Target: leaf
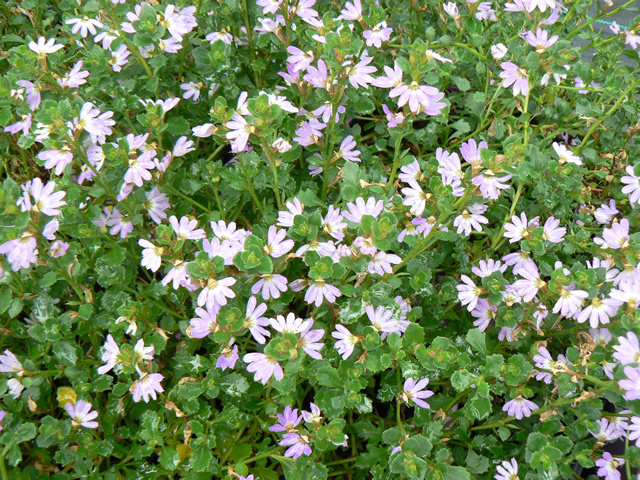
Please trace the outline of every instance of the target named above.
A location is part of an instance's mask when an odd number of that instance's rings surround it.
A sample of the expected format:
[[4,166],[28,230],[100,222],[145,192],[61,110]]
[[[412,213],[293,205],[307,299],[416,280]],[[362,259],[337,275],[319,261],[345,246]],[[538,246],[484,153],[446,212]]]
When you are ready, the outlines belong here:
[[325,365],[318,369],[317,376],[318,383],[323,386],[335,388],[343,387],[344,382],[336,369],[329,365]]
[[1,314],[8,310],[12,302],[12,294],[10,289],[6,287],[0,290],[0,314]]
[[486,336],[484,332],[480,332],[480,330],[476,328],[469,330],[466,336],[466,339],[474,350],[484,355],[486,355],[487,352],[485,340]]
[[466,79],[461,77],[456,76],[452,76],[451,78],[454,82],[460,91],[464,92],[470,90],[471,86],[470,82]]
[[475,474],[481,474],[487,472],[489,468],[489,462],[487,458],[483,456],[476,454],[473,450],[469,450],[466,459],[466,467],[470,473]]
[[504,371],[503,376],[508,386],[518,386],[525,380],[534,367],[521,355],[517,354],[510,357]]
[[465,369],[455,371],[451,377],[451,383],[454,388],[455,389],[460,392],[467,388],[473,383],[475,379],[472,374]]
[[465,134],[471,131],[471,128],[470,123],[463,119],[459,119],[459,120],[450,125],[457,131],[452,135],[451,134],[451,138],[456,138]]

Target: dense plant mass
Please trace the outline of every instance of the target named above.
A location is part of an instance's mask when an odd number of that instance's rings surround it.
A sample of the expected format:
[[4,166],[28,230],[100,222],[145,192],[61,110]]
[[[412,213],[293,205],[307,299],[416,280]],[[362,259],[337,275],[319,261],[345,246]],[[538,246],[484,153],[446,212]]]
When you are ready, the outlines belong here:
[[640,21],[623,26],[611,21],[604,38],[595,27],[633,3],[539,0],[496,2],[265,0],[130,2],[123,0],[8,0],[0,4],[0,145],[4,176],[0,199],[0,420],[0,479],[173,479],[539,479],[628,478],[640,464],[640,267],[640,111],[638,104]]

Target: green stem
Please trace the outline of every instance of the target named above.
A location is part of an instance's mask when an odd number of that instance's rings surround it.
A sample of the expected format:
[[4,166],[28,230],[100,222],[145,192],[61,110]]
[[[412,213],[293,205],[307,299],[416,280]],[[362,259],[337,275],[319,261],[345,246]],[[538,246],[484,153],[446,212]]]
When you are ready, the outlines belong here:
[[195,206],[203,210],[208,213],[211,213],[211,210],[197,201],[178,190],[172,187],[171,185],[166,184],[161,187],[167,190],[173,194],[178,196],[184,199]]
[[242,461],[244,462],[242,463],[247,464],[252,463],[261,459],[270,457],[280,450],[281,450],[281,447],[277,447],[269,451]]
[[593,124],[591,126],[585,135],[581,143],[578,147],[576,152],[577,156],[581,152],[589,138],[600,124],[621,106],[623,102],[627,101],[627,96],[635,87],[637,83],[637,80],[632,82],[625,90],[622,95],[608,111],[602,116]]
[[454,43],[455,46],[463,48],[468,51],[481,60],[485,62],[488,62],[488,58],[467,45],[463,43]]
[[4,461],[4,457],[6,452],[3,451],[1,455],[0,456],[0,473],[2,476],[2,480],[8,480],[8,476]]
[[[398,426],[403,435],[407,435],[403,425],[401,413],[401,402],[396,399],[396,418]],[[400,391],[402,391],[402,378],[399,366],[396,370],[396,374],[398,389]]]
[[393,188],[393,186],[399,165],[401,145],[403,137],[404,132],[400,132],[395,141],[394,150],[394,156],[392,169],[390,177],[388,181],[386,190],[385,195],[388,196]]
[[338,460],[336,461],[325,463],[325,466],[344,465],[343,464],[354,462],[358,460],[358,457],[350,457],[350,458]]

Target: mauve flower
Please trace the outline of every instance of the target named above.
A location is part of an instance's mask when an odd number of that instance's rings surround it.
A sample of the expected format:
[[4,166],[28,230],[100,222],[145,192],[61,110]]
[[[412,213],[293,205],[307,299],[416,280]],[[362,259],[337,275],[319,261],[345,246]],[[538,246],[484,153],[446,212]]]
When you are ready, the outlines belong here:
[[457,228],[457,233],[460,234],[464,233],[465,236],[470,236],[472,229],[482,233],[482,228],[481,224],[488,224],[488,219],[482,215],[488,209],[488,205],[474,204],[468,208],[465,208],[460,215],[455,218],[453,226]]
[[475,307],[482,293],[482,288],[477,287],[473,281],[466,275],[460,275],[460,280],[462,280],[463,284],[457,285],[456,288],[458,291],[458,298],[462,306],[467,305],[467,309],[471,312]]
[[69,243],[59,240],[55,240],[51,245],[49,249],[49,253],[55,258],[59,258],[65,255],[67,251],[70,246]]
[[355,202],[355,204],[350,202],[347,205],[349,211],[342,214],[348,220],[354,223],[360,223],[363,215],[370,215],[377,219],[384,207],[384,203],[382,200],[376,201],[375,197],[369,197],[365,203],[364,199],[362,197],[358,197]]
[[171,206],[166,195],[161,192],[155,185],[150,191],[145,193],[146,201],[143,205],[152,220],[157,224],[161,224],[163,219],[167,218],[167,214],[164,212]]
[[21,120],[13,124],[4,127],[4,132],[14,134],[21,131],[24,136],[28,135],[32,124],[32,114],[26,114],[21,116]]
[[314,303],[317,308],[323,303],[324,299],[326,299],[328,303],[334,303],[337,297],[342,296],[340,290],[334,286],[327,283],[322,279],[318,279],[310,285],[305,295],[305,301],[310,304]]
[[513,287],[519,296],[521,296],[523,301],[528,302],[532,301],[538,292],[538,290],[546,286],[546,282],[542,280],[538,269],[534,263],[527,263],[523,268],[518,271],[518,275],[524,277],[524,279],[517,280],[513,285]]
[[434,392],[425,389],[429,382],[429,378],[426,377],[416,382],[416,381],[412,379],[405,380],[401,397],[402,401],[407,402],[411,401],[421,408],[429,409],[430,405],[423,400],[434,395]]
[[497,200],[500,194],[500,190],[507,189],[511,187],[503,183],[512,178],[511,174],[498,177],[496,175],[491,169],[487,169],[483,173],[472,178],[472,184],[478,186],[483,197],[483,198]]
[[369,263],[367,268],[370,273],[376,273],[380,275],[389,274],[393,273],[392,264],[400,264],[403,260],[397,255],[393,254],[389,254],[383,251],[379,251],[373,255]]
[[628,175],[621,177],[621,183],[626,184],[622,189],[622,193],[629,195],[629,200],[630,204],[640,204],[640,177],[635,175],[634,168],[633,166],[628,166],[625,170]]
[[393,31],[392,28],[388,28],[386,21],[376,24],[372,29],[363,31],[363,36],[365,40],[368,47],[372,47],[381,48],[382,42],[388,41]]
[[396,87],[389,93],[389,97],[393,98],[398,97],[398,107],[402,107],[408,103],[412,113],[419,113],[421,106],[427,109],[438,99],[443,98],[437,88],[429,86],[419,85],[415,80],[409,85],[402,84]]
[[528,221],[526,215],[523,211],[519,217],[515,215],[511,218],[511,223],[506,223],[504,227],[505,230],[504,237],[509,238],[509,242],[514,243],[519,241],[524,238],[528,239],[533,228],[538,227],[538,217],[534,217],[532,220]]
[[477,266],[472,267],[472,271],[477,277],[483,278],[489,276],[493,273],[497,271],[504,273],[509,265],[504,264],[500,261],[496,261],[492,259],[487,260],[480,260]]
[[570,318],[577,314],[581,308],[583,299],[588,298],[588,293],[582,290],[575,290],[571,285],[566,287],[561,287],[559,293],[560,297],[557,301],[552,311],[554,313],[559,313],[563,316]]
[[518,465],[516,460],[513,458],[509,461],[506,460],[496,467],[496,475],[494,476],[495,480],[518,480]]
[[313,323],[313,319],[308,319],[312,322],[308,322],[305,328],[300,333],[300,337],[296,345],[297,348],[302,348],[305,353],[316,360],[322,360],[322,355],[318,352],[325,345],[318,342],[325,335],[325,329],[317,329],[311,330]]
[[251,334],[256,341],[263,345],[266,341],[265,337],[270,337],[270,332],[263,327],[268,326],[270,323],[268,319],[262,316],[267,310],[267,305],[263,303],[257,306],[257,301],[255,297],[250,297],[247,303],[247,307],[243,327],[248,328]]
[[117,365],[121,363],[119,356],[121,352],[118,346],[110,333],[107,336],[107,340],[103,346],[104,350],[101,357],[102,361],[106,364],[97,369],[98,374],[102,375],[110,371]]
[[254,126],[249,124],[243,116],[237,113],[234,113],[231,120],[225,123],[225,127],[230,131],[226,133],[226,138],[231,141],[232,151],[235,153],[241,152],[246,150],[247,145],[250,135],[251,134],[257,132]]
[[520,396],[507,402],[505,404],[503,407],[503,411],[506,411],[509,416],[515,416],[517,420],[521,420],[524,417],[530,417],[532,410],[537,410],[538,406],[534,403]]
[[314,59],[313,52],[304,52],[298,48],[293,46],[288,46],[287,51],[290,55],[287,59],[287,63],[291,65],[294,72],[302,71],[306,70]]
[[86,130],[90,135],[92,143],[104,144],[106,137],[112,134],[111,126],[115,125],[115,121],[112,120],[113,112],[109,111],[102,113],[89,102],[85,102],[82,107],[78,117],[73,119],[73,125],[76,130]]
[[209,308],[205,309],[198,307],[195,310],[197,317],[190,319],[190,325],[187,329],[187,335],[191,338],[201,339],[206,337],[211,334],[221,329],[217,322],[217,316],[221,307],[217,306],[217,305],[210,309]]
[[28,47],[33,51],[38,54],[38,58],[46,58],[46,55],[54,53],[63,48],[63,45],[57,44],[55,38],[46,39],[43,37],[39,37],[37,43],[32,41],[29,43]]
[[221,368],[222,371],[226,370],[227,368],[234,369],[236,363],[239,358],[238,353],[238,345],[233,345],[236,339],[231,338],[229,342],[224,346],[217,360],[216,365],[217,368]]
[[156,401],[157,393],[165,392],[160,383],[164,377],[158,373],[140,373],[140,378],[135,382],[131,388],[133,394],[132,397],[134,402],[136,403],[143,399],[145,403],[148,403],[150,398]]
[[261,353],[250,353],[243,356],[243,361],[249,364],[246,371],[255,372],[254,379],[256,381],[261,381],[264,386],[267,382],[272,376],[278,381],[282,380],[284,376],[284,373],[280,365],[276,359],[268,355]]
[[212,310],[217,306],[223,306],[227,304],[227,298],[235,298],[235,293],[229,287],[235,284],[237,280],[234,278],[229,277],[220,279],[209,277],[206,285],[199,294],[197,301],[198,306],[206,305],[208,309]]
[[610,298],[605,298],[604,296],[591,299],[591,304],[579,313],[576,319],[579,323],[584,323],[588,319],[591,327],[596,328],[600,325],[608,324],[611,317],[616,315],[619,307],[623,302]]
[[574,154],[571,150],[564,145],[553,141],[552,146],[558,156],[558,163],[562,164],[567,162],[576,164],[577,165],[582,165],[582,159]]
[[546,221],[543,227],[543,232],[542,239],[554,243],[561,243],[564,239],[564,235],[567,230],[563,227],[558,227],[560,220],[556,219],[551,215]]
[[339,340],[335,343],[335,347],[344,360],[346,360],[353,353],[355,346],[360,340],[357,336],[351,334],[347,328],[340,324],[336,324],[336,331],[331,333],[332,337]]
[[282,4],[282,0],[257,0],[256,5],[263,7],[263,14],[275,14],[278,10],[281,4]]
[[301,415],[298,415],[298,409],[293,409],[289,406],[286,406],[282,414],[278,413],[277,418],[278,423],[275,424],[268,428],[269,431],[274,432],[284,432],[282,431],[290,432],[295,431],[297,427],[303,418]]
[[618,384],[625,392],[624,399],[629,400],[635,400],[640,399],[640,367],[631,367],[629,366],[624,368],[625,379],[621,380]]
[[296,136],[292,139],[301,146],[308,146],[317,143],[322,136],[322,129],[326,127],[326,124],[313,119],[310,121],[305,121],[301,123],[299,128],[295,132]]
[[616,208],[616,204],[615,200],[611,199],[608,204],[604,202],[594,213],[594,217],[599,224],[603,224],[605,225],[611,223],[615,215],[619,213],[618,209]]
[[597,472],[598,476],[602,477],[606,480],[621,480],[621,473],[616,469],[620,466],[625,464],[625,460],[622,458],[613,457],[609,452],[604,452],[601,459],[596,460],[595,465],[599,467]]
[[591,430],[589,430],[594,437],[598,439],[598,442],[604,444],[605,442],[617,439],[621,437],[625,434],[624,430],[619,428],[615,423],[610,423],[606,418],[602,418],[596,422],[600,426],[598,434]]
[[264,248],[264,253],[269,255],[273,258],[279,258],[289,252],[294,247],[295,243],[293,240],[285,239],[287,233],[286,230],[277,230],[277,227],[272,225],[268,231],[267,243]]
[[14,373],[22,377],[25,371],[21,363],[18,359],[10,350],[6,349],[3,355],[0,355],[0,372],[7,373]]
[[16,82],[16,84],[26,89],[27,97],[27,103],[29,107],[32,111],[36,110],[40,106],[41,100],[40,87],[27,80],[20,80]]
[[640,362],[640,343],[635,333],[631,331],[626,333],[626,337],[622,336],[617,337],[619,345],[614,345],[613,349],[617,352],[613,353],[613,357],[623,365]]
[[102,28],[105,26],[99,20],[91,18],[84,16],[84,18],[72,18],[65,21],[65,25],[73,25],[71,29],[72,33],[76,34],[80,32],[81,37],[86,38],[90,32],[92,36],[97,34],[96,28]]
[[487,329],[493,319],[494,320],[497,316],[497,306],[490,303],[488,299],[480,298],[477,302],[476,307],[471,311],[471,315],[477,320],[474,320],[473,325],[483,332]]
[[346,67],[345,71],[348,77],[348,80],[353,87],[357,89],[361,86],[366,88],[369,84],[373,83],[374,79],[370,74],[376,72],[377,68],[368,64],[373,60],[373,57],[368,57],[366,51],[365,51],[362,56],[360,61],[356,65],[350,66],[351,61],[347,61],[342,65]]
[[504,70],[498,76],[503,79],[502,87],[506,88],[513,85],[513,96],[516,96],[521,93],[526,96],[529,91],[529,87],[526,69],[519,67],[511,62],[503,62],[500,67]]
[[98,427],[98,422],[92,420],[98,417],[98,413],[96,411],[92,411],[92,406],[90,403],[80,400],[74,405],[69,402],[65,404],[65,409],[71,418],[72,420],[72,427],[76,428],[80,426],[92,429]]
[[280,443],[281,446],[290,446],[285,452],[285,457],[293,458],[294,460],[303,455],[309,456],[312,452],[312,451],[309,445],[309,438],[307,435],[303,435],[292,432],[284,435]]
[[251,292],[255,295],[261,292],[262,297],[265,301],[271,298],[279,298],[281,294],[280,292],[287,292],[287,278],[278,274],[265,274],[260,276],[260,279],[251,287]]
[[547,31],[538,28],[535,34],[530,31],[526,32],[524,38],[528,44],[535,48],[538,54],[542,54],[545,50],[549,48],[557,42],[559,37],[555,35],[549,38]]
[[627,425],[628,431],[628,437],[630,441],[636,441],[636,447],[640,447],[640,417],[634,416],[630,419],[632,423]]
[[198,221],[195,219],[190,219],[185,216],[181,217],[180,221],[174,216],[170,216],[169,221],[177,237],[178,241],[189,239],[192,240],[197,240],[204,239],[206,235],[204,229],[197,229]]
[[630,239],[629,232],[629,221],[625,218],[618,222],[612,224],[610,228],[605,228],[603,231],[603,238],[595,237],[593,242],[605,248],[617,249],[628,248]]

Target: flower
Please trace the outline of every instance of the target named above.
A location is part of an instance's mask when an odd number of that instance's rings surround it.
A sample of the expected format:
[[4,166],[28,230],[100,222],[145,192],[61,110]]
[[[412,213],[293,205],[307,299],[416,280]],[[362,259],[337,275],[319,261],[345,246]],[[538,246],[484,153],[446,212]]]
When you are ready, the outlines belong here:
[[[19,200],[22,211],[40,212],[45,215],[50,216],[58,216],[61,212],[58,208],[67,205],[66,201],[62,200],[67,194],[63,191],[54,192],[56,185],[55,181],[49,181],[45,186],[40,179],[37,177],[27,183],[22,187],[25,191],[23,197]],[[33,196],[33,202],[30,200]]]
[[28,45],[31,50],[38,54],[38,58],[46,58],[46,55],[53,53],[63,48],[63,45],[57,44],[55,38],[46,39],[43,37],[39,37],[37,43],[32,41]]
[[67,165],[72,162],[73,156],[68,145],[64,145],[60,150],[54,149],[41,151],[38,155],[39,159],[46,162],[44,167],[49,170],[55,168],[55,175],[60,176],[64,171]]
[[40,87],[27,80],[20,80],[15,83],[20,86],[26,88],[27,98],[27,103],[31,111],[35,110],[40,106],[41,100]]
[[588,318],[591,328],[597,328],[599,324],[608,324],[610,317],[616,315],[619,307],[624,302],[611,298],[605,298],[602,296],[593,298],[590,305],[579,313],[576,319],[579,323],[584,323]]
[[102,375],[110,371],[117,365],[121,363],[121,361],[119,357],[121,352],[118,346],[110,333],[107,336],[107,340],[103,346],[104,351],[101,358],[103,362],[107,362],[102,366],[97,369],[98,374]]
[[390,37],[393,32],[392,28],[388,28],[386,21],[382,21],[374,26],[372,29],[366,30],[362,33],[368,47],[372,47],[381,48],[382,42],[388,41]]
[[133,396],[133,400],[136,404],[142,398],[146,404],[149,402],[149,398],[156,400],[157,397],[156,392],[160,393],[165,391],[164,390],[160,383],[164,377],[158,373],[143,373],[139,372],[140,376],[139,380],[135,381],[131,388]]
[[15,378],[12,378],[7,381],[7,385],[9,389],[9,393],[15,398],[18,398],[23,390],[24,390],[24,386],[19,379]]
[[393,269],[390,264],[398,264],[402,263],[402,259],[397,255],[393,254],[389,254],[383,251],[377,251],[372,257],[367,267],[370,273],[376,273],[380,275],[389,274],[393,273]]
[[267,382],[272,376],[278,381],[282,380],[284,376],[284,373],[281,366],[275,358],[262,353],[250,353],[243,356],[243,361],[249,364],[246,371],[255,372],[254,380],[261,381],[264,386]]
[[567,229],[563,227],[558,227],[560,220],[556,219],[551,215],[546,221],[543,227],[543,231],[542,240],[548,241],[554,243],[559,243],[563,241],[565,232],[566,233]]
[[75,405],[69,402],[65,404],[65,409],[71,418],[72,420],[72,427],[76,428],[80,426],[92,429],[98,427],[98,422],[92,420],[98,417],[98,413],[94,410],[93,412],[91,403],[86,402],[80,399]]
[[614,345],[613,348],[616,352],[612,356],[623,365],[640,362],[640,343],[635,333],[630,330],[625,337],[622,336],[618,337],[618,345]]
[[538,28],[535,34],[530,31],[526,32],[524,38],[528,44],[535,48],[538,54],[542,54],[545,50],[549,48],[557,42],[559,37],[555,35],[549,38],[547,31]]
[[491,169],[487,169],[483,173],[472,178],[472,184],[478,186],[484,199],[491,199],[495,200],[499,198],[500,190],[507,189],[511,187],[503,183],[512,178],[511,174],[498,177],[496,175]]
[[196,240],[204,239],[206,235],[204,229],[196,229],[198,222],[196,219],[190,219],[187,217],[181,217],[180,221],[174,216],[170,216],[169,221],[177,237],[178,242],[179,241],[187,239]]
[[516,460],[513,458],[509,461],[506,460],[496,467],[497,472],[495,476],[495,480],[519,480],[518,473],[518,465]]
[[284,435],[282,440],[280,441],[280,445],[285,446],[290,446],[285,453],[285,457],[292,457],[294,460],[303,455],[309,456],[312,452],[312,451],[309,445],[309,439],[308,435],[303,435],[293,432]]
[[519,421],[524,417],[529,417],[532,410],[537,410],[538,406],[533,402],[526,399],[519,395],[518,397],[507,402],[505,404],[503,407],[503,411],[506,411],[509,416],[515,416]]
[[190,325],[187,329],[187,335],[191,338],[196,338],[198,339],[207,337],[209,334],[217,332],[220,328],[217,322],[217,318],[220,308],[219,306],[214,306],[214,308],[209,309],[205,309],[198,307],[195,310],[197,317],[190,319]]
[[297,348],[302,348],[305,353],[314,359],[321,360],[323,356],[318,352],[325,344],[317,342],[325,335],[325,329],[317,329],[311,330],[313,325],[313,320],[312,321],[307,323],[307,325],[300,333],[300,337],[296,345]]
[[294,247],[295,243],[294,241],[289,239],[285,240],[287,234],[286,230],[282,230],[278,231],[277,227],[272,225],[268,231],[267,243],[264,248],[264,253],[271,256],[273,258],[278,258],[286,254]]
[[313,320],[311,319],[304,320],[297,317],[294,313],[290,313],[285,317],[281,315],[277,315],[275,319],[271,319],[270,322],[271,326],[277,331],[284,334],[289,333],[298,334],[300,333],[311,324],[313,324]]
[[171,207],[167,196],[161,192],[159,190],[155,185],[149,192],[146,192],[146,201],[143,205],[147,210],[148,214],[155,223],[161,224],[163,219],[167,218],[165,211]]
[[625,379],[621,380],[618,384],[625,392],[624,399],[629,400],[635,400],[640,399],[640,368],[636,367],[631,367],[629,366],[624,368]]
[[603,238],[598,237],[594,238],[594,243],[605,248],[620,249],[628,248],[630,244],[629,243],[630,238],[629,233],[629,221],[625,218],[619,222],[611,224],[611,228],[605,228],[603,231]]
[[621,183],[626,185],[622,188],[622,193],[629,195],[629,202],[632,204],[640,204],[640,176],[636,176],[634,172],[634,168],[632,166],[628,166],[625,170],[628,175],[621,177]]
[[615,215],[619,213],[617,209],[615,200],[611,199],[608,204],[604,203],[594,212],[594,217],[599,224],[609,224],[613,219]]
[[463,274],[460,278],[464,284],[457,285],[456,288],[458,291],[458,298],[462,305],[462,306],[467,305],[467,309],[471,312],[475,308],[480,296],[483,292],[483,290],[475,285],[475,284],[468,276]]
[[553,142],[552,146],[558,156],[558,163],[562,164],[567,162],[576,164],[577,165],[582,165],[582,159],[579,157],[573,154],[573,152],[564,145],[560,144],[556,142]]
[[80,35],[85,39],[90,31],[91,35],[97,35],[97,28],[103,28],[104,26],[101,22],[96,19],[91,19],[86,16],[83,18],[72,18],[65,21],[65,24],[74,26],[71,29],[72,33],[77,34],[80,30]]
[[628,435],[629,441],[636,441],[636,447],[640,447],[640,417],[634,416],[630,419],[632,423],[628,425]]
[[277,414],[278,423],[275,424],[268,428],[269,431],[274,432],[280,432],[284,431],[291,432],[295,431],[295,427],[301,422],[303,418],[302,415],[298,415],[298,409],[293,409],[289,406],[286,406],[282,414]]
[[322,279],[319,279],[310,285],[305,295],[305,301],[310,304],[315,302],[315,306],[318,307],[322,304],[325,298],[329,303],[335,303],[336,297],[340,297],[342,294],[339,289],[334,286],[327,283]]
[[467,209],[464,209],[462,213],[454,219],[454,227],[457,227],[457,233],[460,234],[464,233],[465,236],[470,236],[472,229],[482,233],[482,227],[480,224],[488,224],[488,219],[482,215],[488,209],[488,205],[474,204]]
[[90,102],[85,102],[82,107],[78,117],[73,119],[73,125],[75,129],[79,131],[84,130],[89,133],[92,142],[101,144],[105,143],[107,136],[112,134],[111,126],[115,125],[115,121],[111,119],[113,112],[109,111],[102,113]]
[[287,51],[290,55],[287,59],[287,63],[291,65],[294,72],[303,71],[307,69],[314,60],[313,52],[304,52],[298,48],[293,46],[288,46]]
[[270,337],[270,332],[263,327],[268,326],[270,323],[267,318],[261,316],[267,311],[267,305],[263,303],[257,306],[257,301],[255,297],[250,297],[247,303],[247,307],[243,327],[248,328],[251,334],[256,341],[263,345],[266,341],[265,337]]
[[506,88],[513,85],[513,96],[516,96],[521,93],[526,96],[529,92],[529,86],[527,76],[527,70],[518,66],[511,62],[504,62],[500,64],[503,70],[498,76],[503,79],[502,87]]
[[528,221],[525,213],[523,211],[519,217],[514,215],[511,220],[511,223],[506,223],[504,226],[505,232],[503,236],[509,239],[509,243],[514,243],[524,238],[529,238],[532,229],[538,226],[538,217],[533,218],[532,220]]
[[143,258],[142,259],[141,266],[142,266],[154,272],[156,272],[160,268],[162,260],[162,255],[164,251],[164,247],[158,247],[153,244],[147,240],[141,238],[138,242],[143,248],[142,254]]
[[336,331],[332,332],[332,337],[340,340],[334,344],[339,353],[345,361],[353,353],[355,345],[360,341],[360,338],[350,333],[348,329],[340,324],[336,324]]
[[582,300],[589,297],[588,293],[582,290],[575,290],[570,286],[565,287],[561,287],[559,293],[560,297],[554,306],[552,312],[557,313],[559,312],[562,316],[571,317],[579,311],[582,305]]
[[265,300],[272,298],[279,298],[281,293],[287,291],[287,278],[278,274],[266,274],[260,275],[260,279],[252,286],[251,291],[254,295],[261,291],[262,298]]
[[[373,60],[373,57],[368,57],[365,50],[360,61],[355,65],[351,66],[347,66],[346,71],[350,83],[356,90],[361,86],[366,88],[369,84],[373,83],[374,79],[370,74],[376,72],[377,68],[368,64]],[[349,65],[350,59],[342,65]]]
[[595,465],[599,467],[597,472],[598,476],[602,477],[606,480],[621,480],[621,473],[617,470],[618,466],[624,465],[626,461],[622,458],[613,457],[609,452],[604,452],[601,459],[596,460]]
[[492,57],[493,57],[495,61],[502,60],[508,51],[507,47],[503,44],[501,43],[497,43],[499,44],[492,45],[490,49]]
[[345,160],[355,162],[361,162],[359,156],[361,152],[358,150],[354,150],[354,147],[356,147],[356,143],[352,135],[348,135],[341,143],[340,146],[339,151],[335,153],[337,158],[342,158]]
[[217,368],[221,368],[222,371],[226,370],[227,368],[234,369],[236,363],[239,358],[238,353],[238,346],[232,344],[235,342],[235,338],[231,338],[228,343],[224,346],[220,355],[217,360],[216,365]]
[[435,393],[429,390],[424,390],[429,382],[429,378],[426,377],[416,382],[412,378],[405,380],[401,397],[402,401],[407,402],[411,401],[422,408],[429,409],[430,405],[423,400],[430,397]]
[[589,431],[594,437],[598,439],[598,442],[603,444],[608,441],[614,440],[624,436],[625,433],[623,429],[619,428],[616,424],[612,422],[610,423],[606,418],[602,418],[596,422],[599,426],[599,430],[597,434],[591,430]]
[[30,231],[25,231],[21,237],[10,240],[0,245],[0,254],[4,254],[7,255],[7,259],[11,265],[12,270],[16,272],[23,268],[27,268],[32,264],[37,262],[38,249],[37,248],[37,240]]
[[343,214],[344,218],[354,223],[361,223],[362,217],[364,215],[370,215],[377,219],[378,215],[382,212],[384,205],[383,200],[376,201],[375,197],[369,197],[365,203],[364,199],[362,197],[358,197],[355,202],[355,204],[350,202],[346,204],[349,210]]
[[0,355],[0,372],[7,373],[16,373],[19,377],[23,375],[25,371],[21,363],[17,358],[10,350],[6,349],[3,355]]
[[235,293],[229,287],[235,284],[237,280],[234,278],[229,277],[220,279],[209,277],[205,286],[200,293],[197,300],[198,306],[206,305],[207,309],[213,310],[217,306],[223,306],[227,304],[227,298],[235,298]]

